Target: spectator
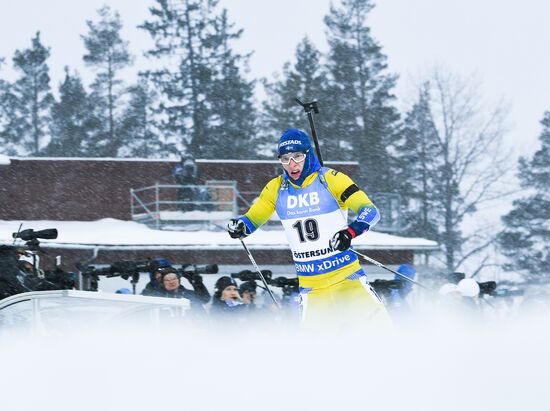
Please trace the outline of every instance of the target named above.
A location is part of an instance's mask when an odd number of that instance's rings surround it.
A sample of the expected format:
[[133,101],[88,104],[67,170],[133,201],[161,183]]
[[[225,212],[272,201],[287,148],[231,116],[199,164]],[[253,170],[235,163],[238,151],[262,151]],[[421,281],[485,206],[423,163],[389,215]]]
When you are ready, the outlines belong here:
[[24,292],[30,291],[24,287],[20,277],[21,275],[18,268],[18,255],[15,251],[14,247],[4,245],[0,245],[0,299],[6,298],[13,295]]
[[[171,264],[167,259],[160,257],[156,257],[150,264],[150,281],[141,294],[148,296],[158,296],[178,298],[184,298],[193,299],[203,304],[210,302],[210,294],[204,284],[200,275],[191,273],[184,273],[185,278],[187,279],[193,288],[193,290],[186,289],[181,283],[181,274]],[[177,277],[177,286],[174,287],[175,282],[173,277],[169,277],[171,281],[168,285],[164,283],[164,276],[169,273],[174,273]]]
[[479,296],[480,294],[480,288],[478,282],[471,278],[464,278],[458,282],[457,287],[458,291],[461,293],[463,306],[468,310],[470,314],[481,314],[481,309]]
[[161,278],[161,290],[158,296],[168,298],[181,298],[189,300],[191,304],[191,308],[196,313],[205,313],[205,311],[201,300],[195,291],[186,289],[181,283],[181,278],[178,272],[173,268],[167,268],[163,270]]
[[34,253],[30,252],[26,252],[19,255],[18,264],[19,269],[29,275],[35,275],[40,278],[44,278],[44,273],[39,267],[40,257]]
[[42,291],[59,289],[59,287],[45,279],[45,272],[39,268],[40,257],[37,254],[27,251],[19,255],[19,257],[17,265],[19,269],[19,273],[17,278],[25,289],[28,291]]
[[[457,284],[450,282],[443,285],[439,290],[440,297],[438,301],[437,310],[437,314],[445,320],[451,319],[455,321],[465,321],[480,320],[482,313],[480,309],[478,297],[480,289],[476,281],[470,278],[460,280]],[[460,278],[460,276],[453,275],[448,277],[451,281]],[[455,274],[462,274],[460,273],[452,273]]]
[[255,281],[244,281],[239,287],[239,293],[242,299],[243,304],[247,305],[251,308],[256,306],[255,302],[257,294],[257,286]]
[[246,308],[241,299],[235,280],[228,276],[222,276],[216,281],[212,304],[212,310],[219,313],[241,312]]
[[181,285],[181,280],[180,276],[175,269],[171,268],[167,268],[162,271],[161,278],[161,291],[159,295],[164,297],[177,298],[186,298],[188,299],[195,298],[195,293],[187,289]]
[[[388,305],[391,312],[407,310],[410,308],[406,300],[407,295],[413,290],[413,283],[396,274],[394,277],[394,281],[398,282],[400,286],[395,289],[391,289],[390,295],[388,299]],[[401,264],[396,271],[402,275],[412,280],[415,280],[416,270],[413,265],[405,264]]]
[[[276,305],[274,305],[271,298],[266,299],[267,293],[263,293],[261,301],[257,305],[257,295],[258,297],[257,289],[258,287],[255,281],[248,280],[241,283],[238,290],[243,304],[240,306],[246,320],[258,319],[262,316],[266,316],[274,312],[280,313]],[[280,308],[286,309],[290,307],[290,304],[284,296]],[[295,307],[299,307],[299,303],[298,305]]]
[[172,173],[176,183],[183,187],[178,188],[177,195],[180,210],[184,212],[193,210],[197,208],[194,202],[197,201],[197,190],[196,186],[198,182],[198,177],[197,166],[194,159],[191,157],[182,155],[181,160],[174,168]]
[[161,292],[161,278],[163,269],[172,268],[171,264],[168,260],[161,257],[157,257],[151,261],[150,266],[150,281],[146,285],[144,289],[141,294],[147,296],[158,296]]

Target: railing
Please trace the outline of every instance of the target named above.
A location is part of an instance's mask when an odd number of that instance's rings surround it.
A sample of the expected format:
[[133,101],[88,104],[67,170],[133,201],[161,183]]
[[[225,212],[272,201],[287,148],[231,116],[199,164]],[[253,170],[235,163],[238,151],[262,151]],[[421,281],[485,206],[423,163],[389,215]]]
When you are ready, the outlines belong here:
[[204,185],[174,185],[156,184],[152,186],[130,190],[131,206],[131,217],[133,221],[144,223],[157,229],[183,229],[191,224],[209,226],[217,221],[223,221],[238,214],[238,194],[235,181],[209,181]]

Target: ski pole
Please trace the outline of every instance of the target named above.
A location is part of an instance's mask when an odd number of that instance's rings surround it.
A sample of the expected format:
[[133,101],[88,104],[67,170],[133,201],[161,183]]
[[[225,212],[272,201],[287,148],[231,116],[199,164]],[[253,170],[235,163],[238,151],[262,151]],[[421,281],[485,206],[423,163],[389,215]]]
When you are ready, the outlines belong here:
[[349,250],[358,255],[362,257],[369,262],[381,268],[391,272],[396,275],[421,287],[427,290],[434,292],[433,290],[414,280],[394,270],[375,260],[371,258],[366,255],[359,252],[355,250],[350,248]]
[[318,105],[317,101],[310,102],[304,103],[297,98],[294,100],[305,109],[304,110],[307,114],[311,131],[315,146],[318,159],[321,166],[325,166],[324,165],[320,149],[316,131],[313,116],[312,111],[317,114],[319,113]]
[[239,238],[239,239],[253,266],[260,278],[273,301],[278,309],[280,309],[280,307],[272,292],[269,288],[264,276],[263,275],[256,262],[249,250],[247,246],[244,242],[242,238]]
[[[244,242],[242,238],[239,238],[240,241],[248,257],[261,280],[273,301],[278,309],[280,309],[280,306],[274,296],[268,285],[266,280],[254,259],[246,244]],[[226,228],[214,223],[215,226],[225,231],[226,231]]]

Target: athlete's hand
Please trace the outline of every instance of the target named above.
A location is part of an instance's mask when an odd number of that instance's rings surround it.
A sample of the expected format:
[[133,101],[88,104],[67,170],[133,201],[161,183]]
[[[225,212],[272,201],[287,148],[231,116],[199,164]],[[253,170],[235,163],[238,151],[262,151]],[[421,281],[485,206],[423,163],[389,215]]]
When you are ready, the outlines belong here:
[[244,222],[242,220],[238,219],[231,219],[228,224],[227,226],[227,230],[230,236],[235,239],[242,238],[246,236],[246,226]]
[[351,241],[356,235],[354,231],[349,227],[345,229],[338,232],[334,235],[330,241],[330,246],[335,250],[344,251],[348,249],[351,245]]

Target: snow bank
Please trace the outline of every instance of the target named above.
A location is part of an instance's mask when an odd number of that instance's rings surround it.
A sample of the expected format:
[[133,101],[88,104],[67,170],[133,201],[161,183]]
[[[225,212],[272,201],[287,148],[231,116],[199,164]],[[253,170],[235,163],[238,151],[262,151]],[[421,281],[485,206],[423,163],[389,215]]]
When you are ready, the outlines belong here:
[[[93,247],[98,246],[102,247],[164,249],[241,249],[240,243],[230,238],[225,231],[188,231],[184,232],[156,230],[139,223],[108,218],[95,221],[23,221],[22,229],[31,228],[38,230],[49,228],[57,228],[60,236],[55,240],[42,240],[41,244],[46,247],[61,247],[72,246]],[[386,249],[432,250],[437,248],[437,243],[421,238],[408,238],[380,233],[373,231],[361,236],[354,240],[354,246],[359,249]],[[251,249],[289,249],[285,234],[282,230],[259,230],[246,240]],[[0,220],[0,242],[6,244],[12,242],[11,234],[17,230],[21,221],[6,221]]]
[[548,355],[549,325],[547,321],[537,324],[524,322],[522,326],[464,328],[451,324],[442,327],[418,325],[395,333],[354,333],[344,329],[337,333],[321,333],[287,332],[270,327],[243,327],[236,323],[209,333],[178,326],[171,330],[129,330],[125,328],[90,333],[86,328],[71,334],[37,338],[14,338],[0,344],[2,356],[2,409],[20,411],[203,410],[244,411],[306,410],[319,411],[400,410],[456,411],[485,410],[548,410],[548,386],[550,359]]

